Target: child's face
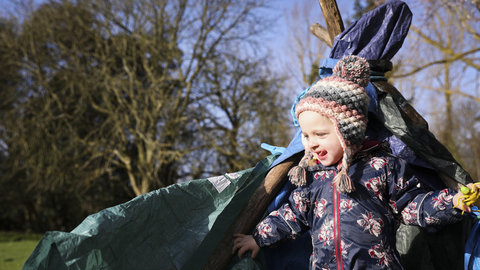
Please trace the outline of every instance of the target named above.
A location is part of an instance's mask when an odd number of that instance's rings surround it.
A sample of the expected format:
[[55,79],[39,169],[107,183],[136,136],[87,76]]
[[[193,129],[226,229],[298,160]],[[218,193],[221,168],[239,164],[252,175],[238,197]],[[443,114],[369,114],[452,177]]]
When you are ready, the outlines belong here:
[[338,138],[335,131],[334,126],[328,118],[312,111],[305,111],[300,114],[298,120],[302,131],[304,147],[309,149],[324,166],[328,166],[335,165],[343,156],[344,151]]

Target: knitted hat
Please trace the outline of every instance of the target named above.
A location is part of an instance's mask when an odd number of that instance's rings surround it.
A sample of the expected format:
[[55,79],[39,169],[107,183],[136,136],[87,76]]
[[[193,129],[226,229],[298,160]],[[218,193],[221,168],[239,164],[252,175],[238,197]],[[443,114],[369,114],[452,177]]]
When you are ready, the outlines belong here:
[[[302,112],[309,111],[316,112],[330,119],[334,125],[334,129],[344,151],[340,171],[335,177],[334,182],[339,191],[349,193],[354,191],[354,186],[348,175],[349,166],[352,160],[352,156],[355,151],[359,149],[361,144],[365,138],[369,100],[368,95],[364,88],[367,86],[370,79],[370,69],[366,60],[357,56],[350,55],[343,58],[335,65],[332,76],[320,80],[311,86],[296,106],[295,110],[297,119]],[[305,183],[305,168],[314,156],[306,151],[305,156],[297,167],[294,168],[289,172],[290,180],[297,185]]]

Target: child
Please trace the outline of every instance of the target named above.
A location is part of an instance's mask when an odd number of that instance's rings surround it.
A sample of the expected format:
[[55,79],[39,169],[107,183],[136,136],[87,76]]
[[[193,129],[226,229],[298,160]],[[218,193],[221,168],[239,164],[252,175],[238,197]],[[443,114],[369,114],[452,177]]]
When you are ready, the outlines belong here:
[[[354,56],[348,56],[339,61],[335,67],[332,76],[319,81],[312,86],[298,104],[295,111],[302,131],[302,141],[305,148],[305,155],[300,164],[289,172],[290,180],[298,187],[290,194],[289,201],[258,224],[253,235],[236,234],[232,254],[239,248],[239,258],[247,250],[252,251],[252,258],[256,256],[261,247],[274,246],[282,242],[294,239],[304,232],[311,230],[313,250],[310,260],[310,269],[403,269],[395,244],[398,222],[430,228],[434,231],[444,225],[460,221],[463,212],[454,208],[453,204],[461,195],[450,189],[428,192],[422,188],[417,178],[413,175],[405,161],[389,154],[388,145],[365,139],[369,99],[364,87],[368,84],[370,73],[368,64],[364,59]],[[462,203],[458,208],[464,211]]]

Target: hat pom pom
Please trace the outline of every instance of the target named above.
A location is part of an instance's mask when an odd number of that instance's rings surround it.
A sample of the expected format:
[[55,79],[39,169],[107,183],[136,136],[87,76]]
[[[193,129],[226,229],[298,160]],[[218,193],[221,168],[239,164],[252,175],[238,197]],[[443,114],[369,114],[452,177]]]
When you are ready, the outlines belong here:
[[333,70],[333,76],[345,79],[346,80],[351,81],[357,84],[362,87],[366,87],[370,79],[370,68],[368,62],[363,58],[353,55],[349,55],[351,56],[346,56],[339,60],[335,66]]

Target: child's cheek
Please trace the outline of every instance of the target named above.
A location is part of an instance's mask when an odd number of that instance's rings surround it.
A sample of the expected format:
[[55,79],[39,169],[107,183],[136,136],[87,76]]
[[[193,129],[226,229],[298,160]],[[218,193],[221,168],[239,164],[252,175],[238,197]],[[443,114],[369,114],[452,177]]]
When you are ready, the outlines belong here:
[[305,137],[302,135],[301,138],[302,144],[305,150],[308,150],[308,143]]

